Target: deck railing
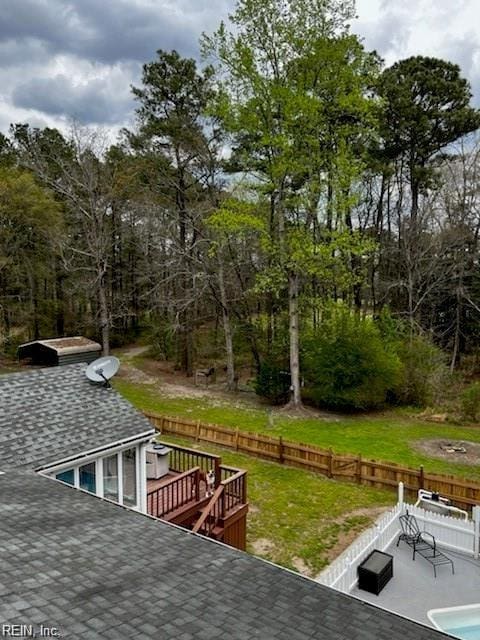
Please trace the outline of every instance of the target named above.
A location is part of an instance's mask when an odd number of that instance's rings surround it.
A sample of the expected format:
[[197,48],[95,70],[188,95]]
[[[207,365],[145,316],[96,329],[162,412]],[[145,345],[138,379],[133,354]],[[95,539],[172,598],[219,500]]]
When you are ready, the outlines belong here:
[[169,454],[169,469],[173,472],[178,473],[182,473],[191,469],[197,466],[205,475],[209,470],[214,470],[217,487],[221,477],[220,467],[221,457],[219,456],[194,449],[179,446],[165,442],[159,442],[171,450]]
[[193,529],[193,533],[200,533],[207,536],[211,536],[213,531],[215,528],[225,516],[225,487],[222,483],[215,491],[210,501],[204,510],[201,516],[196,523]]
[[222,476],[226,476],[221,482],[193,529],[194,532],[198,532],[204,535],[210,536],[215,528],[226,516],[230,510],[240,505],[246,505],[246,471],[229,467],[221,467]]
[[229,467],[221,469],[225,471],[225,475],[229,472],[233,472],[220,482],[225,488],[224,496],[225,510],[229,510],[240,504],[246,504],[247,500],[247,485],[247,475],[246,471]]
[[191,502],[200,500],[200,468],[197,466],[174,477],[158,488],[152,491],[147,493],[147,513],[155,517],[161,518],[166,516],[181,507]]

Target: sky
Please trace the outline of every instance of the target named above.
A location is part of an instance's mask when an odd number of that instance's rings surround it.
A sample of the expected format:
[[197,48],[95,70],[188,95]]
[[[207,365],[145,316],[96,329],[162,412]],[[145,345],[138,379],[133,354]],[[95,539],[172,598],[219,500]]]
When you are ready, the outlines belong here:
[[[199,58],[198,39],[203,31],[212,32],[222,19],[226,20],[234,5],[234,0],[0,0],[0,131],[6,133],[11,122],[27,122],[37,127],[54,126],[67,131],[72,119],[89,126],[99,126],[114,134],[123,126],[132,126],[135,106],[129,86],[140,84],[142,63],[155,59],[156,49],[177,49],[182,56]],[[475,106],[480,106],[480,0],[357,0],[357,19],[352,26],[354,32],[361,36],[367,49],[375,49],[384,59],[387,66],[400,59],[413,55],[425,55],[447,59],[460,65],[463,74],[471,83]]]

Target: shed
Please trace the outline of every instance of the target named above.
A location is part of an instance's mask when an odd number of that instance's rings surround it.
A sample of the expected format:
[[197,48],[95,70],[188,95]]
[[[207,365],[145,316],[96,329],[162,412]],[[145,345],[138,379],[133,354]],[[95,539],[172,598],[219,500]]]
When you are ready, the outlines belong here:
[[19,359],[30,359],[33,364],[54,366],[78,363],[89,363],[96,359],[100,356],[101,347],[98,343],[81,336],[72,337],[58,338],[43,340],[37,340],[20,345],[17,352]]

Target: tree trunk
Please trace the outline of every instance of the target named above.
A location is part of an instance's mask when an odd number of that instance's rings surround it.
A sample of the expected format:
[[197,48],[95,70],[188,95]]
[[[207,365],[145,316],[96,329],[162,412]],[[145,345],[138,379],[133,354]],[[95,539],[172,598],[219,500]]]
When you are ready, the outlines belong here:
[[218,274],[218,277],[222,310],[222,318],[224,331],[226,355],[227,373],[227,389],[230,391],[236,390],[236,380],[234,362],[233,340],[230,317],[226,293],[223,267],[220,263]]
[[30,295],[32,314],[32,323],[33,339],[37,341],[40,337],[40,328],[39,321],[38,304],[38,300],[37,281],[34,273],[29,273]]
[[[188,261],[187,252],[187,213],[186,192],[187,188],[185,180],[184,170],[180,165],[180,160],[178,152],[177,155],[177,172],[178,184],[176,188],[176,205],[178,213],[180,255],[180,268],[182,273],[179,279],[180,290],[180,296],[186,300],[189,294],[187,284],[187,279],[186,270]],[[188,309],[184,308],[179,315],[179,321],[181,326],[180,345],[180,366],[187,376],[193,376],[193,334],[192,324],[190,318],[191,313]]]
[[63,337],[65,334],[65,311],[64,288],[63,286],[64,276],[59,260],[57,258],[55,266],[55,295],[56,301],[55,307],[56,311],[55,316],[56,333],[58,337]]
[[[414,224],[416,222],[418,214],[419,198],[420,186],[418,178],[414,175],[411,175],[411,201],[412,199],[411,206],[411,220]],[[416,170],[411,166],[411,172],[414,172]]]
[[100,324],[102,347],[102,355],[105,356],[109,355],[110,351],[109,338],[109,318],[107,298],[105,283],[105,272],[102,270],[98,280],[98,299],[100,320]]
[[289,331],[290,353],[291,394],[290,405],[296,408],[302,406],[300,380],[299,345],[299,313],[298,306],[299,284],[299,276],[295,273],[289,273],[289,288],[288,292],[289,298]]
[[455,325],[455,329],[453,351],[450,366],[450,372],[453,373],[457,364],[459,360],[460,346],[461,317],[461,300],[457,294],[456,316]]

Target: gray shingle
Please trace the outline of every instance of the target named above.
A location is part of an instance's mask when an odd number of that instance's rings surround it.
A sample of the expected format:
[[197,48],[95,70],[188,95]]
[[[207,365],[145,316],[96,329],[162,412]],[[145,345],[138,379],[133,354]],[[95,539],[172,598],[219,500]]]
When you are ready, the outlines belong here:
[[85,364],[0,376],[0,470],[7,472],[0,476],[0,623],[57,626],[65,639],[140,639],[211,640],[224,637],[233,640],[311,640],[431,640],[447,636],[339,593],[249,555],[105,501],[40,475],[31,470],[153,430],[149,422],[114,390],[90,385],[84,376]]
[[54,367],[0,376],[0,470],[18,466],[35,467],[43,466],[150,431],[154,432],[151,423],[114,389],[92,384],[85,377],[86,364],[76,364],[60,367]]
[[8,594],[0,602],[0,624],[22,614],[23,623],[28,623],[29,606],[36,617],[60,628],[65,638],[124,639],[137,637],[145,640],[163,638],[212,638],[279,640],[321,639],[328,640],[407,640],[432,640],[446,636],[349,597],[256,558],[140,514],[130,511],[21,468],[0,476],[0,593]]

